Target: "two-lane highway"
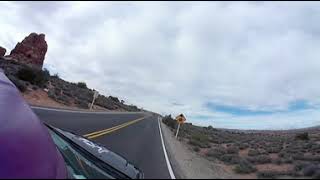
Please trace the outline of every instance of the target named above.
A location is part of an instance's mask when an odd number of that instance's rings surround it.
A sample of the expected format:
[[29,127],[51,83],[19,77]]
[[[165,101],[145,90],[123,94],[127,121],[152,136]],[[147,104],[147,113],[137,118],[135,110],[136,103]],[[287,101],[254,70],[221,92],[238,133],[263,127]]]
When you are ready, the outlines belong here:
[[162,145],[158,121],[158,117],[148,113],[112,113],[114,112],[103,113],[67,111],[33,107],[34,111],[42,121],[61,129],[73,132],[80,135],[85,136],[90,139],[103,145],[110,150],[124,157],[144,172],[145,178],[150,179],[156,178],[159,179],[171,179],[167,163]]

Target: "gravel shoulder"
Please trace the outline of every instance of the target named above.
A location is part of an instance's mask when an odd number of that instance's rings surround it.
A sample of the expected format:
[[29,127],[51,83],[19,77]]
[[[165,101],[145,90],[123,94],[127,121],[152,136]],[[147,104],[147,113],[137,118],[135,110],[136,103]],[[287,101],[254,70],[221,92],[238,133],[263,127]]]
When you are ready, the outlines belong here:
[[225,170],[222,165],[211,162],[209,160],[205,159],[198,155],[188,149],[186,145],[179,141],[174,137],[174,133],[164,124],[161,121],[161,127],[163,134],[165,143],[170,161],[176,177],[178,179],[224,179],[235,178],[226,171]]

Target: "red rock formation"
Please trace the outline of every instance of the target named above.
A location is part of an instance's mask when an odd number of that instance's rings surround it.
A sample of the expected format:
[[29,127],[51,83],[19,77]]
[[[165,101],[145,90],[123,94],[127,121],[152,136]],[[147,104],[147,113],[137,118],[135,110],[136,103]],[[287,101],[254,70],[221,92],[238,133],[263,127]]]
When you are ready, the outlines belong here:
[[45,40],[45,36],[46,35],[42,34],[31,33],[30,35],[25,38],[22,42],[18,43],[12,51],[11,50],[10,56],[18,61],[23,63],[35,65],[36,66],[42,68],[43,63],[45,58],[45,55],[47,51],[47,44]]
[[6,49],[0,46],[0,57],[3,57],[5,55],[6,51]]

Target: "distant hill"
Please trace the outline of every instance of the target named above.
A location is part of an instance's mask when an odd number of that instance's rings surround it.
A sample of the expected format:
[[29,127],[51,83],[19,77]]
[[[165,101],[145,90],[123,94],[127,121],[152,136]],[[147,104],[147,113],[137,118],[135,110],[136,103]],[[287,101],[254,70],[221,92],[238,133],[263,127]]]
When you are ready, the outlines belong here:
[[[10,79],[23,94],[23,96],[30,104],[46,106],[65,107],[71,107],[83,109],[88,109],[92,101],[94,93],[93,89],[89,89],[84,82],[74,83],[65,81],[57,75],[50,75],[49,71],[45,69],[42,69],[48,47],[44,34],[32,33],[16,45],[9,55],[5,55],[7,51],[6,49],[0,46],[0,68],[3,69],[8,78]],[[103,95],[99,95],[95,102],[95,106],[93,108],[97,110],[126,111],[135,111],[133,112],[142,111],[137,106],[124,104],[124,101],[112,96],[107,97]]]

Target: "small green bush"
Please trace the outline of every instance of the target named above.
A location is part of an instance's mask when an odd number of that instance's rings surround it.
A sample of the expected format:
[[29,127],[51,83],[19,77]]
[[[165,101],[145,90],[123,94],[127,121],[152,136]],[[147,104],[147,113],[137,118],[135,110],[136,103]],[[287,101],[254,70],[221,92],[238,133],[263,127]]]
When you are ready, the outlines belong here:
[[257,156],[261,153],[257,150],[250,149],[248,152],[248,156]]
[[7,77],[9,78],[8,79],[18,88],[20,92],[25,92],[27,89],[27,85],[22,81],[11,75]]
[[200,150],[200,148],[199,147],[195,147],[192,149],[196,152],[199,152]]
[[172,129],[176,129],[177,123],[171,116],[172,115],[166,115],[168,116],[164,116],[162,119],[163,123],[165,124]]
[[226,149],[228,155],[229,154],[238,154],[239,150],[240,149],[235,146],[231,146]]
[[78,82],[77,85],[79,88],[87,89],[87,86],[85,82]]
[[218,148],[213,148],[208,151],[206,155],[209,157],[219,158],[225,154],[226,154],[226,150],[222,147]]
[[252,173],[257,171],[257,169],[249,162],[245,160],[241,160],[238,165],[235,166],[234,171],[239,174],[247,174]]
[[295,138],[297,140],[302,140],[306,141],[309,140],[309,135],[306,131],[305,133],[301,133],[296,135]]
[[40,87],[44,87],[47,82],[48,82],[50,75],[50,74],[47,70],[43,71],[41,69],[37,69],[29,67],[25,67],[21,69],[17,72],[17,77],[22,80],[29,82],[34,85],[36,85]]
[[258,178],[263,179],[274,179],[280,175],[280,173],[276,171],[261,171],[257,173]]
[[58,79],[60,78],[58,73],[57,73],[52,76],[52,77]]
[[219,159],[220,160],[224,162],[224,163],[231,164],[238,164],[240,160],[240,157],[238,155],[230,154],[227,154],[220,156]]
[[271,163],[271,158],[269,156],[265,155],[258,155],[260,156],[251,157],[247,157],[247,161],[248,159],[251,163],[258,164],[264,164]]

